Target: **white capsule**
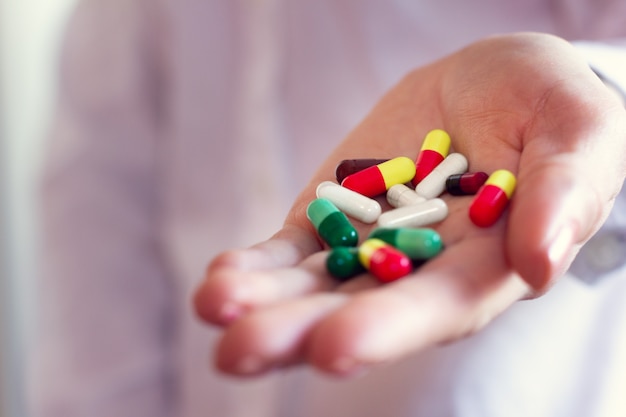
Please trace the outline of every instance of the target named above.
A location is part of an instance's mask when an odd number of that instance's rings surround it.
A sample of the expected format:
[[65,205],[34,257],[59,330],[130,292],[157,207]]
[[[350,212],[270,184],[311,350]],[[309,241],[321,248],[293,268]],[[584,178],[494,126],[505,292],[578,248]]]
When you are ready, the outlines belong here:
[[384,213],[378,218],[377,225],[380,227],[423,227],[443,220],[448,215],[448,208],[446,203],[442,199],[436,198],[419,204],[397,208]]
[[381,213],[382,209],[378,202],[361,194],[339,185],[331,181],[324,181],[318,185],[316,192],[317,198],[325,198],[329,200],[340,210],[349,216],[359,220],[364,223],[373,223],[377,220]]
[[426,199],[430,199],[440,196],[445,190],[445,184],[448,177],[452,175],[466,173],[468,168],[468,161],[461,153],[451,153],[426,176],[415,188],[415,192]]
[[403,184],[396,184],[389,188],[386,195],[387,200],[390,205],[395,208],[422,203],[427,200],[415,192],[415,190]]

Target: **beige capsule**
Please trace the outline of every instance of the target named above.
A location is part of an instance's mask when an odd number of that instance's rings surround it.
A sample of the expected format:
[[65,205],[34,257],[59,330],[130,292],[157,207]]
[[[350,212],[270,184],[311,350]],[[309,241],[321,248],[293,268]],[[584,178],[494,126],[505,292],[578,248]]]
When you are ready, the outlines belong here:
[[331,181],[324,181],[318,185],[316,192],[317,198],[324,198],[330,201],[341,211],[347,215],[364,223],[370,224],[376,222],[382,211],[380,204],[375,200],[344,187]]
[[448,206],[441,198],[435,198],[415,205],[411,205],[393,209],[380,215],[377,222],[378,227],[385,227],[389,228],[402,227],[423,227],[441,221],[447,217],[448,213]]
[[417,194],[415,190],[403,184],[395,184],[387,191],[386,198],[389,204],[393,207],[397,208],[410,205],[418,204],[427,200],[423,197]]

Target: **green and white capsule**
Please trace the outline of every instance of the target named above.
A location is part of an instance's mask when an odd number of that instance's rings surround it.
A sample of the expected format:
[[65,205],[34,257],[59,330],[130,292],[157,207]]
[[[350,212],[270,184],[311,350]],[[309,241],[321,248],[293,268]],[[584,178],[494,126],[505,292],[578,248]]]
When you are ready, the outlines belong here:
[[377,228],[370,234],[369,238],[377,238],[393,246],[404,253],[413,260],[426,260],[435,256],[441,252],[443,248],[441,237],[434,229],[428,228]]
[[325,242],[332,248],[340,246],[356,246],[358,243],[358,235],[356,230],[344,213],[339,210],[329,199],[318,198],[310,202],[307,208],[307,216],[320,237]]

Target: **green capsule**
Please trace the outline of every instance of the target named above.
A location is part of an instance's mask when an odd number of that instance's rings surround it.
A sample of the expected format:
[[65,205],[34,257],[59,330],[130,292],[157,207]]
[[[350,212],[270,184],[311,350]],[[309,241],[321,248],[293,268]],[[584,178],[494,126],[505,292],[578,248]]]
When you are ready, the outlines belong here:
[[332,248],[340,246],[356,246],[358,242],[358,235],[356,230],[344,213],[339,210],[331,201],[323,198],[317,198],[310,203],[307,208],[307,216],[318,233],[321,239],[325,241]]
[[378,228],[371,233],[370,238],[377,238],[390,244],[406,254],[411,260],[422,260],[429,259],[437,255],[442,250],[443,246],[440,235],[435,230],[428,228]]
[[339,281],[345,281],[365,271],[365,269],[359,260],[359,249],[356,247],[340,247],[332,248],[326,260],[326,266],[329,273]]

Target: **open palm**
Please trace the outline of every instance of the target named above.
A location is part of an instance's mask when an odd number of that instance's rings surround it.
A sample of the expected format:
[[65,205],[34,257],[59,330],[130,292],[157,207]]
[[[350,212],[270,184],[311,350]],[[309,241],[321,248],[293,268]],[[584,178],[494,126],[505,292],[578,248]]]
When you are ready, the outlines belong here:
[[[602,85],[571,45],[559,39],[542,34],[515,34],[486,39],[407,75],[333,152],[294,204],[283,228],[272,239],[245,250],[228,250],[212,261],[195,298],[196,311],[205,321],[225,327],[214,359],[222,371],[240,375],[256,375],[274,368],[304,363],[334,374],[350,375],[379,363],[393,360],[425,347],[458,339],[477,331],[515,301],[540,295],[565,271],[580,246],[601,226],[624,179],[626,162],[626,115],[618,100]],[[448,131],[452,139],[452,150],[468,157],[471,171],[492,172],[503,167],[517,174],[518,185],[507,213],[491,228],[478,228],[471,223],[467,214],[471,197],[443,196],[449,206],[449,216],[435,227],[444,240],[445,250],[406,278],[380,286],[368,273],[338,286],[324,270],[325,252],[305,215],[307,205],[315,196],[315,187],[323,180],[333,180],[335,166],[341,159],[416,157],[425,134],[436,127]],[[361,241],[369,232],[371,225],[357,224]]]

